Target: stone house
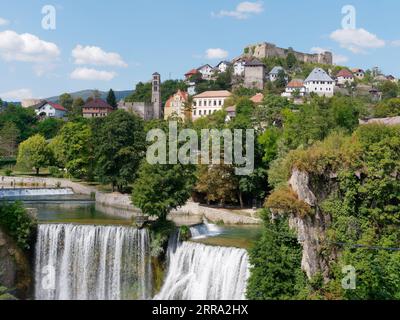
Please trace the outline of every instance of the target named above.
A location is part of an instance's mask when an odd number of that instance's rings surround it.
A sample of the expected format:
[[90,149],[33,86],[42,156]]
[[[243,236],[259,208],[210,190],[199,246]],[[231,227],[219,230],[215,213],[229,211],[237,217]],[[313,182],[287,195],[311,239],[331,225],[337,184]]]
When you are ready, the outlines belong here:
[[245,69],[244,73],[245,77],[244,82],[244,87],[249,88],[255,88],[260,90],[264,90],[266,71],[266,67],[262,62],[257,59],[253,59],[255,60],[250,61],[245,64]]

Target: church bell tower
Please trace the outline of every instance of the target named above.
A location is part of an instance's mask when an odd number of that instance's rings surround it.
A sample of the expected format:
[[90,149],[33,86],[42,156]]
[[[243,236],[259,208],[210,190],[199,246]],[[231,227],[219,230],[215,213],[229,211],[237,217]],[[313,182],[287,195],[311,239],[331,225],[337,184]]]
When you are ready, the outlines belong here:
[[161,119],[163,118],[163,114],[161,96],[161,78],[160,74],[156,72],[156,73],[153,74],[152,85],[152,98],[153,110],[154,116],[153,114],[154,119]]

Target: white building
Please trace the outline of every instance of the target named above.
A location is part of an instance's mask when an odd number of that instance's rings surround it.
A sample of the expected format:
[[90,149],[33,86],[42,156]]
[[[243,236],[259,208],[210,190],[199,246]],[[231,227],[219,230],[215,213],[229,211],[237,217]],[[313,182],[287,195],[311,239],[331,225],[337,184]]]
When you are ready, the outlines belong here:
[[44,118],[58,118],[60,119],[65,117],[67,112],[65,108],[58,104],[50,102],[44,101],[43,101],[35,107],[35,111],[38,116]]
[[365,71],[363,69],[355,68],[356,69],[352,69],[353,74],[356,78],[361,80],[364,79],[365,75]]
[[284,93],[282,93],[282,97],[286,97],[290,98],[296,95],[296,93],[297,93],[299,97],[303,97],[306,93],[306,88],[305,88],[303,80],[295,79],[291,81],[290,81],[286,87]]
[[304,82],[304,85],[308,94],[313,93],[318,94],[316,95],[323,96],[332,97],[334,94],[335,81],[322,69],[320,68],[315,68]]
[[270,81],[273,82],[277,80],[278,76],[281,71],[285,72],[283,68],[281,66],[277,66],[275,67],[274,67],[268,75]]
[[197,71],[201,73],[203,81],[204,80],[211,80],[214,74],[214,68],[212,67],[208,64],[207,64],[198,68]]
[[222,61],[215,67],[220,71],[218,72],[225,73],[231,65],[231,63],[227,61]]
[[229,91],[223,90],[219,91],[207,91],[197,95],[193,97],[192,115],[192,119],[195,120],[202,117],[210,115],[222,109],[225,103],[225,100],[232,95]]
[[246,61],[244,59],[240,59],[233,63],[234,75],[237,76],[243,76],[245,71],[245,67]]
[[350,84],[354,82],[354,77],[352,73],[346,69],[341,69],[336,76],[337,84],[340,86],[347,85],[345,84]]

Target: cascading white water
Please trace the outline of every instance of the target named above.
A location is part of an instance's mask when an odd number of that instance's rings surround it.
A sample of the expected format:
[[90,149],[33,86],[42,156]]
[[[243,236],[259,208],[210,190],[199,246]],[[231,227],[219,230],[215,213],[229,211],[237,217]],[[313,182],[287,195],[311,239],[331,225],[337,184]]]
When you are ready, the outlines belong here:
[[22,197],[43,196],[66,195],[73,195],[74,193],[72,189],[68,188],[20,188],[18,189],[0,189],[0,198],[13,198]]
[[190,227],[191,234],[192,236],[192,240],[205,238],[219,235],[222,233],[222,229],[217,226],[217,225],[209,223],[209,222],[205,220],[202,224],[197,225]]
[[157,300],[244,300],[248,276],[249,276],[249,265],[247,252],[241,249],[222,247],[215,247],[189,242],[185,242],[178,244],[171,242],[168,253],[169,263],[168,274],[160,293],[154,298]]
[[52,225],[39,225],[36,248],[35,293],[35,298],[39,300],[110,300],[147,299],[151,298],[152,288],[152,278],[149,243],[149,236],[147,230],[140,230],[130,227],[108,226],[92,226],[56,224]]

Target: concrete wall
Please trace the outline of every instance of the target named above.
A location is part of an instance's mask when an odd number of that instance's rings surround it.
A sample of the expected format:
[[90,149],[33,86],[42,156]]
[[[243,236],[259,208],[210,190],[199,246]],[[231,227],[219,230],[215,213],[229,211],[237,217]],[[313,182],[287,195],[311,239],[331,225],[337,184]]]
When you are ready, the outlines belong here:
[[[96,204],[97,208],[104,212],[114,216],[131,218],[130,217],[141,215],[140,209],[134,207],[131,203],[130,195],[126,195],[118,193],[107,193],[99,192],[95,187],[87,186],[65,179],[30,177],[6,177],[0,176],[0,188],[9,188],[10,186],[21,187],[52,187],[71,188],[76,194],[89,195],[95,194],[96,198]],[[232,210],[205,207],[201,206],[197,203],[189,201],[185,206],[171,212],[171,218],[175,221],[179,221],[187,218],[187,221],[193,221],[188,215],[194,215],[197,224],[203,216],[212,222],[216,223],[222,221],[226,224],[257,224],[261,222],[254,211],[251,211],[250,215],[236,213]]]

